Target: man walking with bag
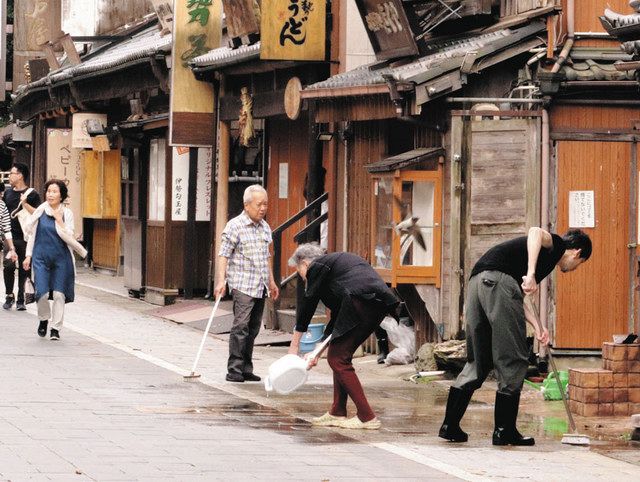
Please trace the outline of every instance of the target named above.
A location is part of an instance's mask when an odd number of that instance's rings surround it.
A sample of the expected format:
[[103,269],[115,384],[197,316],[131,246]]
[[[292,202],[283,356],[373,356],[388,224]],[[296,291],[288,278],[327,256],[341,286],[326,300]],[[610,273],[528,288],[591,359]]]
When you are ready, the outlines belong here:
[[234,319],[230,334],[227,382],[260,381],[260,377],[253,373],[252,355],[255,339],[259,333],[266,296],[278,299],[279,289],[273,277],[272,260],[269,249],[272,240],[271,229],[264,219],[268,202],[266,189],[259,185],[252,185],[245,189],[243,198],[244,208],[242,213],[228,222],[222,234],[222,243],[218,258],[217,281],[214,292],[215,298],[224,296],[227,283],[233,298]]
[[[25,258],[26,246],[26,239],[23,233],[19,218],[25,214],[31,215],[40,204],[41,200],[37,192],[28,186],[29,170],[28,166],[22,163],[13,163],[9,175],[10,188],[4,193],[4,200],[8,210],[11,214],[11,232],[14,246],[18,259],[18,290],[17,303],[14,293],[16,263],[4,263],[4,281],[6,292],[6,299],[3,308],[10,311],[15,301],[18,312],[26,310],[24,302],[24,283],[30,272],[23,269],[23,262]],[[18,214],[23,210],[24,214]]]

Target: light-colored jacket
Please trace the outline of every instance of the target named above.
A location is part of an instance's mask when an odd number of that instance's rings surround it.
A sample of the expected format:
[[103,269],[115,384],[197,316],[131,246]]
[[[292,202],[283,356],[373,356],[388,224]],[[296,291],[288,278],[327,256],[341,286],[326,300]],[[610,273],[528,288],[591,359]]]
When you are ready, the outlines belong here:
[[[63,218],[65,227],[63,229],[56,221],[55,225],[57,234],[67,244],[73,260],[73,251],[77,252],[84,259],[87,255],[87,250],[74,238],[74,216],[72,211],[68,207],[63,207]],[[26,249],[26,256],[31,257],[36,240],[36,234],[40,216],[45,213],[50,216],[53,216],[53,211],[49,204],[45,201],[30,215],[27,221],[26,230],[25,234],[29,236]]]

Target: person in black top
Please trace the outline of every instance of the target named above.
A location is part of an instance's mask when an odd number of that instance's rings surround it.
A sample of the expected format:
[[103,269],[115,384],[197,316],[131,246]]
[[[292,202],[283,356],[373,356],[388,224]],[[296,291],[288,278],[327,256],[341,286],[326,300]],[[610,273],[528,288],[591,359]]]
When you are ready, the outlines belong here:
[[520,395],[528,365],[528,353],[525,321],[531,324],[540,343],[547,344],[549,340],[548,329],[538,326],[535,316],[524,302],[524,296],[535,293],[540,282],[553,271],[556,265],[564,272],[572,271],[589,258],[592,251],[591,239],[582,230],[570,230],[562,237],[533,226],[526,237],[521,237],[501,243],[487,251],[478,261],[472,271],[468,286],[465,312],[468,361],[449,392],[444,421],[439,432],[440,437],[453,442],[467,442],[468,436],[460,427],[460,422],[465,412],[473,392],[481,386],[491,369],[495,369],[498,385],[494,410],[495,427],[492,439],[493,445],[534,445],[534,439],[520,434],[516,427]]
[[[29,171],[28,166],[22,163],[14,163],[11,168],[9,176],[10,187],[4,194],[4,200],[9,212],[12,213],[20,206],[30,214],[42,203],[37,191],[32,190],[27,194],[28,189]],[[16,309],[22,311],[26,310],[24,302],[24,283],[30,272],[23,269],[22,265],[25,258],[26,241],[17,217],[11,217],[11,231],[14,245],[18,258],[18,293]],[[6,310],[10,310],[14,303],[15,265],[11,264],[4,267],[4,281],[6,292],[6,300],[2,307]]]
[[[325,255],[324,250],[315,244],[303,244],[298,247],[289,261],[290,266],[295,266],[299,275],[306,283],[305,295],[296,308],[296,324],[289,353],[298,354],[301,337],[306,331],[320,300],[331,310],[330,320],[325,329],[324,336],[332,335],[328,350],[327,361],[334,374],[334,393],[333,404],[329,412],[312,420],[312,424],[318,426],[334,426],[353,429],[379,429],[381,424],[370,407],[352,363],[352,357],[357,348],[373,333],[387,314],[397,317],[396,312],[399,302],[397,298],[367,261],[355,254],[340,252]],[[347,398],[352,398],[357,410],[357,416],[347,420]],[[312,367],[319,361],[317,357],[310,362]]]

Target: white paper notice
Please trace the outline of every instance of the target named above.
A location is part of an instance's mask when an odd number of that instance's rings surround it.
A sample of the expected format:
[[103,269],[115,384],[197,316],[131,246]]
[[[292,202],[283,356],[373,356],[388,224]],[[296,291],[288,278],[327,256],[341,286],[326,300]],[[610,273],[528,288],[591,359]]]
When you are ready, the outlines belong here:
[[595,214],[594,191],[569,191],[569,228],[591,228],[595,227]]
[[284,199],[288,198],[288,163],[279,163],[279,199]]

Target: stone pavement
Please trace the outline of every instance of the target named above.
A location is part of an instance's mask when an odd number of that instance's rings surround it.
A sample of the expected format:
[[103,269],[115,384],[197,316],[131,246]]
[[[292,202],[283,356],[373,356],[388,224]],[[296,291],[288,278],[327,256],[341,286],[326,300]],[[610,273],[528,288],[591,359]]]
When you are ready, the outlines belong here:
[[[311,372],[309,383],[293,395],[267,397],[260,383],[231,384],[224,382],[227,351],[226,342],[209,336],[198,372],[204,374],[201,383],[184,383],[181,376],[189,371],[202,332],[149,316],[152,305],[80,287],[76,302],[70,305],[60,344],[39,339],[35,334],[35,307],[29,306],[29,313],[0,312],[0,324],[5,330],[6,347],[0,351],[4,369],[0,382],[2,396],[0,416],[0,475],[17,480],[27,477],[27,469],[40,470],[36,454],[44,447],[48,457],[64,458],[68,470],[74,467],[97,480],[156,478],[158,474],[183,480],[202,479],[249,480],[254,477],[302,480],[394,480],[456,478],[467,480],[519,479],[532,480],[612,480],[640,480],[640,459],[637,445],[594,441],[591,448],[571,447],[558,443],[564,429],[562,406],[551,402],[545,414],[529,413],[535,392],[523,394],[522,430],[537,436],[538,444],[533,448],[493,449],[489,438],[492,427],[492,405],[492,387],[474,397],[482,402],[472,404],[463,425],[472,434],[469,444],[451,446],[435,436],[443,411],[447,385],[438,383],[413,385],[397,377],[406,367],[380,368],[371,355],[355,362],[373,406],[384,423],[379,433],[310,428],[306,420],[327,410],[331,397],[331,373],[323,362]],[[257,373],[265,374],[270,363],[286,352],[286,348],[259,347],[254,357]],[[15,470],[13,452],[29,455],[27,468],[5,474],[2,462],[8,459]],[[15,438],[30,448],[23,452],[18,444],[5,443],[4,431],[12,433]],[[79,442],[73,437],[74,429],[80,434]],[[258,462],[247,466],[245,459]]]
[[[454,480],[451,476],[383,450],[331,432],[312,428],[305,422],[200,383],[185,383],[179,375],[72,329],[64,329],[59,343],[39,338],[35,333],[36,319],[32,314],[0,311],[0,324],[5,342],[0,349],[0,359],[3,369],[0,375],[0,480],[239,480],[383,480],[393,478],[412,480]],[[99,306],[80,296],[74,317],[87,319],[107,327],[122,314],[106,305]],[[155,339],[171,344],[171,331],[156,330]]]

